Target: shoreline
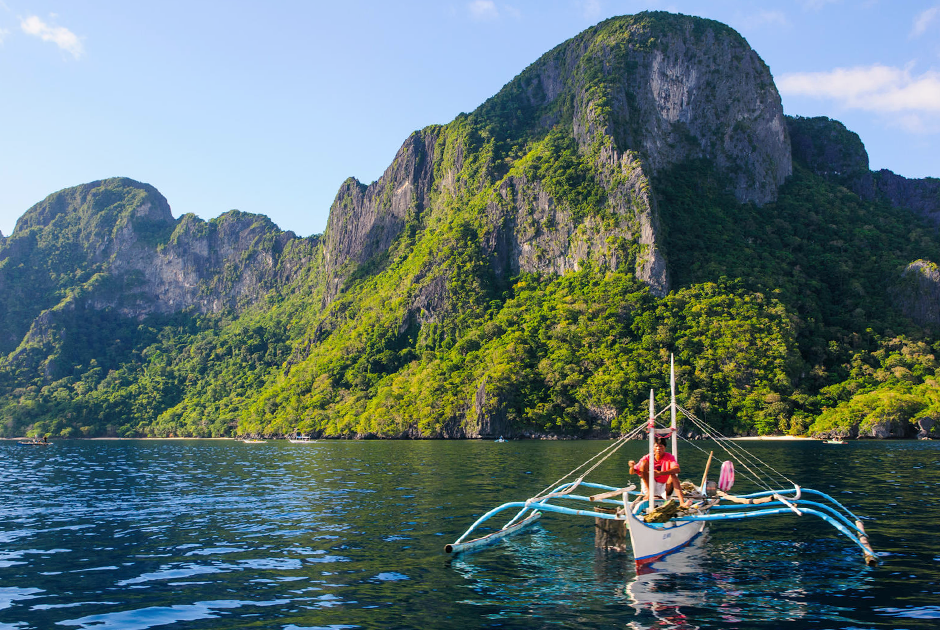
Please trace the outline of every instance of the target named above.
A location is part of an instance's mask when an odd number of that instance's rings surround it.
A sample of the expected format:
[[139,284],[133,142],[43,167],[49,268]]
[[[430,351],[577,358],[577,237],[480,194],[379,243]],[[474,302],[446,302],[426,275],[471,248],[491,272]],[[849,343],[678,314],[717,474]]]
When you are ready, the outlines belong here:
[[[232,441],[240,442],[244,438],[226,437],[192,437],[61,437],[49,438],[49,441],[175,441],[187,440]],[[490,437],[468,438],[430,438],[414,439],[388,438],[372,438],[360,439],[344,437],[322,437],[316,439],[326,441],[382,441],[386,440],[397,441],[495,441]],[[820,438],[784,435],[786,436],[744,436],[723,438],[732,441],[825,441]],[[505,441],[578,441],[582,440],[607,441],[620,439],[616,437],[588,438],[560,437],[556,438],[539,438],[528,437],[524,438],[510,438]],[[10,437],[0,438],[0,442],[9,441],[27,441],[35,438],[24,437]],[[266,438],[264,441],[286,441],[288,437]]]
[[[50,437],[48,442],[89,441],[184,441],[188,440],[241,442],[245,438],[225,437],[178,437]],[[478,441],[487,442],[497,440],[492,437],[451,438],[403,438],[397,437],[383,438],[374,436],[365,438],[330,436],[323,436],[309,441],[338,442],[398,441]],[[795,442],[800,441],[825,442],[828,438],[783,435],[770,435],[766,436],[742,436],[721,438],[718,440],[741,441]],[[509,438],[505,441],[614,441],[620,437],[590,437],[554,436],[552,437],[529,437]],[[848,441],[862,441],[929,440],[934,438],[916,438],[890,437],[880,438],[867,436],[858,438],[842,438]],[[0,445],[4,442],[29,441],[35,439],[27,436],[19,437],[0,437]],[[288,436],[263,439],[266,442],[288,441]],[[636,438],[630,441],[645,441],[645,438]]]
[[727,439],[735,441],[807,441],[805,440],[814,441],[821,441],[817,438],[800,436],[791,436],[787,435],[785,436],[755,436],[733,437]]

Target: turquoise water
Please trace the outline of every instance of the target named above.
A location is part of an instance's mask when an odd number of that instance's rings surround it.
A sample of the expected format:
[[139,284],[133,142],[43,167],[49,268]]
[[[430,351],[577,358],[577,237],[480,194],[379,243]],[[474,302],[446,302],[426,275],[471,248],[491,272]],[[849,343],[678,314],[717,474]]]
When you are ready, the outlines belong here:
[[[841,446],[799,442],[746,442],[745,447],[788,477],[830,494],[863,517],[882,565],[866,568],[857,547],[819,519],[797,516],[714,525],[690,549],[669,559],[665,571],[637,577],[631,555],[595,551],[592,521],[548,514],[527,531],[476,553],[452,558],[442,552],[477,516],[501,503],[531,496],[603,448],[608,442],[382,442],[322,441],[312,444],[134,440],[57,442],[53,447],[26,447],[0,442],[0,630],[63,628],[143,629],[244,628],[602,628],[937,628],[940,621],[940,442],[861,442]],[[631,442],[589,478],[612,484],[625,483],[626,460],[637,458],[645,446]],[[679,458],[690,479],[700,476],[706,454],[686,447]]]

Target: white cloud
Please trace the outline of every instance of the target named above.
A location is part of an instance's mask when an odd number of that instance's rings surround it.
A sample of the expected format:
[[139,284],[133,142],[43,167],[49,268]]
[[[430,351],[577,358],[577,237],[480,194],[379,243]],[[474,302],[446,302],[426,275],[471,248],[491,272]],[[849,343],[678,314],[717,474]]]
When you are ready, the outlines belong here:
[[10,32],[9,30],[0,28],[0,44],[3,44],[5,38]]
[[84,52],[83,45],[79,37],[65,27],[51,26],[47,24],[37,16],[31,16],[22,20],[20,25],[23,32],[40,38],[44,41],[49,41],[54,43],[61,49],[69,53],[76,59],[80,58]]
[[892,120],[893,125],[901,128],[911,133],[920,135],[936,133],[940,132],[940,123],[938,123],[936,117],[924,117],[918,114],[905,114]]
[[913,27],[910,36],[912,38],[918,37],[924,34],[930,25],[940,14],[940,6],[934,6],[934,7],[927,9],[922,12],[915,18]]
[[782,11],[770,10],[766,10],[744,17],[742,22],[745,27],[754,28],[766,25],[777,26],[789,26],[789,22],[786,16]]
[[815,11],[817,12],[823,9],[827,4],[833,4],[841,2],[841,0],[802,0],[801,4],[803,5],[804,10]]
[[493,0],[474,0],[468,4],[468,8],[473,19],[480,21],[487,21],[499,19],[499,12]]
[[503,5],[503,10],[511,17],[519,21],[522,17],[522,11],[515,7],[507,5]]
[[602,9],[600,0],[581,0],[577,3],[580,5],[583,16],[590,21],[594,21],[600,18],[602,14]]
[[870,67],[838,68],[829,72],[792,73],[781,76],[776,82],[781,94],[834,100],[845,108],[869,111],[886,114],[933,115],[940,113],[940,73],[931,71],[915,76],[910,73],[910,66],[904,69],[876,64]]

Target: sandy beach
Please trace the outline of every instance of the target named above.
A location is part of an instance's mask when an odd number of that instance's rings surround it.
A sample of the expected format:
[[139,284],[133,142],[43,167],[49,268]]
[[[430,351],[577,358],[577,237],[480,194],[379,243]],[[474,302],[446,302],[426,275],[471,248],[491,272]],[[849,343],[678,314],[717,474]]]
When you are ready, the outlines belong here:
[[735,441],[784,441],[815,440],[815,438],[799,436],[793,436],[785,435],[783,436],[765,436],[743,437],[728,438]]

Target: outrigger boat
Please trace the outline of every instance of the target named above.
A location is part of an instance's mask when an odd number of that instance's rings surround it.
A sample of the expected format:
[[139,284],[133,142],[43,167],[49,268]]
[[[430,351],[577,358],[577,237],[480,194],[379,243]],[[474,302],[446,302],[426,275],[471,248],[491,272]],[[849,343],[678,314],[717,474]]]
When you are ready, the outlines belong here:
[[[676,402],[674,366],[670,363],[670,405],[656,414],[654,396],[651,390],[648,422],[625,434],[604,450],[534,496],[524,501],[508,502],[485,513],[454,542],[445,546],[445,553],[454,554],[475,550],[526,528],[548,513],[624,522],[629,533],[638,570],[686,546],[701,533],[708,523],[784,515],[815,516],[831,525],[859,547],[867,564],[874,565],[878,563],[860,518],[832,497],[819,491],[801,487],[744,449],[740,444],[725,437]],[[672,454],[676,456],[678,445],[677,416],[679,412],[701,432],[712,439],[731,458],[723,463],[717,483],[708,481],[708,470],[713,457],[709,455],[700,486],[683,483],[685,496],[692,499],[691,505],[683,506],[652,494],[655,485],[653,466],[646,484],[647,492],[638,491],[635,485],[620,487],[585,481],[586,477],[630,440],[647,433],[651,462],[656,437],[671,437]],[[764,490],[737,496],[728,493],[734,483],[734,465],[735,461],[748,478]],[[499,529],[482,536],[471,537],[481,526],[500,512],[517,509],[514,516]],[[670,424],[666,427],[657,426],[657,419],[669,409]],[[575,493],[579,488],[599,491],[591,495]],[[600,509],[581,509],[583,505],[592,503]],[[784,487],[775,489],[770,483],[776,483]],[[756,473],[761,469],[769,480]]]
[[30,438],[32,439],[22,441],[18,441],[18,445],[29,446],[50,446],[54,443],[48,441],[46,438],[41,439],[37,438]]
[[312,440],[309,435],[301,434],[296,434],[288,438],[289,443],[314,443],[318,440]]

